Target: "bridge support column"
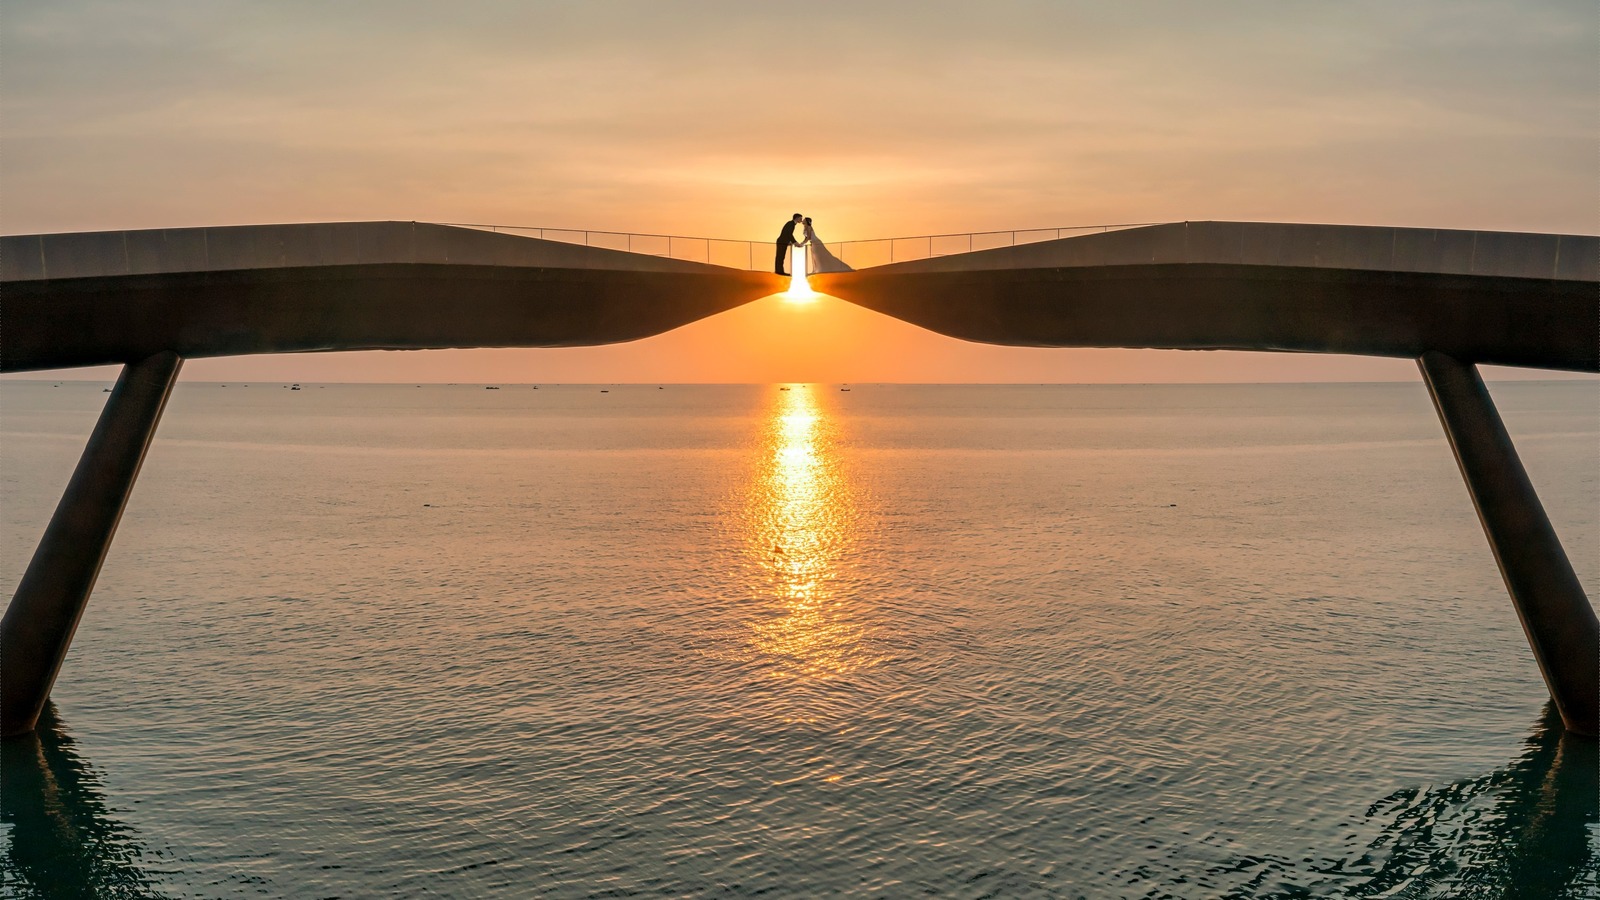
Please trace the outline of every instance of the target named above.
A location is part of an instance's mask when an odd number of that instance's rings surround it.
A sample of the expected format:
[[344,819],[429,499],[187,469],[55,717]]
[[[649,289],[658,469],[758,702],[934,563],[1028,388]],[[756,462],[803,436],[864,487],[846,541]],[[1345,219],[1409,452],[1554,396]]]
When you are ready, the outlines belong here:
[[1600,701],[1600,624],[1534,490],[1477,368],[1431,350],[1417,360],[1524,630],[1562,720],[1570,731],[1591,737],[1597,734],[1597,705]]
[[33,730],[62,664],[183,361],[174,353],[164,352],[125,366],[0,624],[0,733],[8,736]]

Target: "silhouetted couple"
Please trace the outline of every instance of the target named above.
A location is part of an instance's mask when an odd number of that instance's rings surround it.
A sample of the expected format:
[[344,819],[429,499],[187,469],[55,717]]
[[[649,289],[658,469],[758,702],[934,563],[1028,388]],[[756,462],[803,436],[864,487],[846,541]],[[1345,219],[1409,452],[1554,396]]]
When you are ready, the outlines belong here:
[[792,247],[805,247],[806,274],[826,272],[846,272],[854,270],[840,260],[817,238],[810,218],[796,212],[791,219],[785,223],[776,242],[775,274],[790,275],[786,270],[786,259]]

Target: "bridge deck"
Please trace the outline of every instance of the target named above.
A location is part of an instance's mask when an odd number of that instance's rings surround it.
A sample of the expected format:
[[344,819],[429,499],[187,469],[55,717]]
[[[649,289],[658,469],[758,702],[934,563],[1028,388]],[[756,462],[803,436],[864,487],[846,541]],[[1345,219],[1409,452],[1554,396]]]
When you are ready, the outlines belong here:
[[186,358],[333,350],[575,346],[623,342],[663,332],[785,289],[787,278],[693,262],[470,229],[409,222],[363,222],[16,236],[0,237],[0,288],[6,292],[6,338],[0,345],[0,369],[8,371],[129,362],[169,349]]
[[1433,349],[1465,362],[1593,371],[1600,365],[1600,237],[1585,236],[1261,223],[1198,222],[1159,225],[899,263],[854,272],[811,276],[815,289],[953,337],[1007,345],[1294,351],[1415,358]]
[[[815,289],[956,338],[1013,345],[1268,350],[1416,357],[1432,349],[1464,361],[1595,372],[1600,365],[1600,238],[1589,236],[1259,223],[1195,222],[1127,229],[811,277]],[[328,350],[573,346],[627,341],[659,333],[787,288],[779,276],[641,254],[427,223],[369,222],[0,236],[0,287],[5,293],[6,339],[0,343],[0,369],[8,371],[129,362],[169,349],[187,358]]]

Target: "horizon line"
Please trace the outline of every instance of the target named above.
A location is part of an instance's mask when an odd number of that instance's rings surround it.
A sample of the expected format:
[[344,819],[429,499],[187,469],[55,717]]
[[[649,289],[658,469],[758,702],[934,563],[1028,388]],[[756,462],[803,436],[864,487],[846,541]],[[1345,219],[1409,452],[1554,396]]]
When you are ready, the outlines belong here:
[[[1031,381],[979,382],[889,381],[749,381],[745,382],[603,381],[566,382],[560,381],[502,381],[480,380],[447,382],[406,380],[400,381],[321,381],[272,379],[268,380],[187,380],[180,377],[179,384],[215,385],[300,384],[351,386],[394,386],[408,384],[416,386],[514,386],[529,387],[644,386],[705,387],[756,387],[786,385],[834,385],[948,387],[1009,387],[1224,386],[1322,385],[1421,384],[1413,379],[1382,379],[1273,381],[1137,381],[1039,382]],[[1484,378],[1499,383],[1541,384],[1583,382],[1600,374],[1587,372],[1553,373],[1553,378]],[[0,374],[0,383],[78,383],[115,384],[117,377],[91,378],[77,377],[49,378],[23,377]]]

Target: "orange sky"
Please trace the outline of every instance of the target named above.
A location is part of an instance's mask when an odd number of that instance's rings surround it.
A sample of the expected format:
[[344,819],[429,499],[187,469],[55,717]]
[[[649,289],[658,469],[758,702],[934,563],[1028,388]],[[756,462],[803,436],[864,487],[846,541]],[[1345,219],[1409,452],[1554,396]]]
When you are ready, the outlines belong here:
[[[522,224],[770,240],[790,211],[808,212],[825,240],[1114,222],[1239,219],[1595,233],[1595,67],[1600,64],[1600,23],[1588,2],[1356,1],[1338,4],[1129,2],[893,2],[780,6],[716,2],[384,2],[56,0],[9,6],[0,44],[7,88],[0,96],[0,229],[7,233],[267,222],[384,219]],[[1414,377],[1406,362],[1254,354],[1002,349],[964,345],[833,302],[802,310],[767,302],[623,348],[306,355],[191,363],[186,378],[417,381],[1019,381],[1298,380]]]

